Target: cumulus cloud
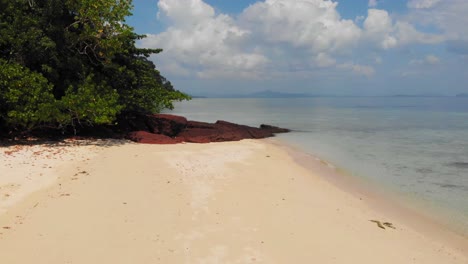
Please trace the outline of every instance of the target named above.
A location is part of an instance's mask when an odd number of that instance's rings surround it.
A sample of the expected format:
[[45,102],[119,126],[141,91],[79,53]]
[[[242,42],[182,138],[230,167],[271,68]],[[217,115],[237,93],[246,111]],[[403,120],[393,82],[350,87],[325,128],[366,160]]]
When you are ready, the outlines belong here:
[[185,0],[161,0],[158,4],[159,10],[158,17],[167,19],[171,22],[176,25],[188,26],[206,21],[207,19],[215,16],[215,10],[209,5],[200,0],[187,1]]
[[433,7],[438,3],[441,1],[439,0],[410,0],[407,4],[408,7],[411,8],[421,9],[425,9]]
[[361,29],[351,20],[342,19],[336,9],[337,3],[332,1],[314,0],[295,1],[291,0],[270,0],[255,3],[244,10],[237,20],[225,14],[217,14],[213,8],[201,0],[162,0],[158,2],[159,12],[158,17],[171,25],[161,34],[150,35],[140,43],[145,47],[162,47],[166,52],[159,56],[158,65],[168,71],[175,73],[179,71],[184,73],[192,72],[201,78],[233,77],[256,78],[263,78],[266,71],[270,72],[291,64],[282,62],[286,59],[297,60],[296,64],[305,68],[322,67],[330,67],[336,64],[335,54],[339,54],[345,52],[359,41],[361,34]]
[[375,42],[381,49],[388,49],[403,45],[415,43],[430,44],[435,44],[443,41],[445,37],[435,34],[430,34],[419,32],[414,26],[407,22],[403,21],[393,21],[387,11],[376,9],[369,9],[367,18],[364,22],[365,36],[371,41]]
[[[359,48],[388,50],[397,47],[414,43],[434,44],[441,41],[441,36],[419,32],[409,21],[394,20],[386,10],[370,8],[366,17],[362,17],[362,28],[352,20],[342,18],[337,9],[338,3],[330,0],[268,0],[256,2],[245,9],[236,17],[217,12],[213,7],[201,0],[159,0],[158,5],[159,10],[158,17],[169,26],[160,34],[148,34],[147,38],[141,41],[142,47],[161,48],[167,51],[157,56],[157,65],[165,72],[172,75],[209,79],[224,78],[236,78],[259,79],[281,76],[280,72],[311,72],[325,68],[330,69],[347,70],[357,75],[370,77],[375,74],[375,69],[370,66],[343,62],[349,61],[355,51]],[[423,5],[423,1],[412,1],[414,6],[433,6],[427,4]],[[376,6],[379,1],[369,1],[369,6]],[[380,58],[368,63],[382,63]]]
[[468,1],[464,0],[446,0],[442,1],[430,0],[413,0],[408,3],[410,11],[408,15],[408,21],[413,24],[419,24],[425,26],[432,26],[440,30],[445,40],[449,41],[458,40],[468,40],[468,29],[466,26],[468,23]]
[[393,34],[394,29],[392,21],[387,11],[383,10],[375,9],[368,9],[368,15],[364,22],[364,28],[369,39],[370,39],[378,43],[379,46],[384,49],[388,49],[397,46],[397,40]]
[[216,14],[213,8],[200,0],[160,0],[158,4],[159,10],[159,16],[169,21],[171,25],[166,31],[156,35],[150,35],[140,43],[145,47],[160,47],[168,52],[158,57],[164,70],[173,71],[192,72],[203,78],[210,78],[217,74],[225,76],[234,75],[248,76],[254,78],[256,77],[256,72],[268,62],[267,58],[259,52],[254,50],[246,50],[244,45],[245,41],[249,36],[250,32],[237,26],[232,18],[223,14]]
[[356,18],[354,20],[355,23],[359,23],[365,20],[366,17],[361,15],[360,16],[356,16]]
[[266,42],[276,44],[282,43],[290,45],[294,47],[307,49],[313,53],[330,52],[334,52],[350,46],[358,41],[361,32],[352,20],[348,20],[342,19],[336,9],[337,3],[332,1],[314,0],[293,1],[289,0],[267,0],[264,2],[258,2],[248,7],[240,16],[241,23],[255,32],[261,35]]
[[376,7],[378,5],[378,1],[376,0],[369,0],[368,5],[370,7]]
[[399,40],[400,45],[404,45],[416,43],[419,44],[437,44],[442,42],[446,39],[443,35],[435,34],[430,34],[421,32],[417,30],[414,26],[407,22],[402,21],[398,21],[395,25],[395,31],[396,35]]

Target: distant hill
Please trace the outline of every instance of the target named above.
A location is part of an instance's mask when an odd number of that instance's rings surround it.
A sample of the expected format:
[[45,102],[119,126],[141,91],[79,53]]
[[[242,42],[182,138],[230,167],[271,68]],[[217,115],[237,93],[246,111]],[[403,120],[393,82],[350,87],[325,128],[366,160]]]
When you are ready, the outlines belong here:
[[314,95],[303,93],[291,93],[277,92],[269,90],[265,90],[263,91],[246,94],[233,94],[221,95],[209,96],[207,97],[224,98],[293,98],[310,97],[314,97]]
[[308,97],[312,97],[312,95],[303,93],[290,93],[276,92],[269,90],[264,90],[266,91],[262,91],[253,93],[246,95],[246,97],[253,98],[293,98]]
[[[363,97],[367,98],[376,97],[383,97],[410,98],[433,97],[454,97],[452,96],[443,95],[437,94],[406,94],[384,95],[345,95],[323,94],[294,93],[277,92],[269,90],[265,90],[257,92],[245,94],[213,94],[201,96],[201,95],[196,96],[192,96],[192,98],[300,98],[323,97],[343,98],[358,97]],[[457,97],[468,97],[468,93],[463,93],[455,95]]]
[[447,97],[446,95],[430,94],[417,94],[413,95],[403,94],[399,94],[395,95],[388,96],[390,97]]

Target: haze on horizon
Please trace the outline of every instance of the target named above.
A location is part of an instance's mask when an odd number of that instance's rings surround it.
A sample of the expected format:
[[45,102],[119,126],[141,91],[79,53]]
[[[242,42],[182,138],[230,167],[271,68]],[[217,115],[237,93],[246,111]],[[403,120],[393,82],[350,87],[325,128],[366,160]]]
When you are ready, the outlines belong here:
[[246,0],[229,1],[213,0],[135,0],[133,16],[127,20],[138,33],[149,36],[138,44],[150,48],[163,48],[164,52],[152,58],[160,71],[180,90],[194,95],[251,93],[267,90],[288,93],[355,95],[428,94],[439,95],[451,95],[468,92],[468,0],[349,0],[334,1],[324,0],[268,0],[264,1]]

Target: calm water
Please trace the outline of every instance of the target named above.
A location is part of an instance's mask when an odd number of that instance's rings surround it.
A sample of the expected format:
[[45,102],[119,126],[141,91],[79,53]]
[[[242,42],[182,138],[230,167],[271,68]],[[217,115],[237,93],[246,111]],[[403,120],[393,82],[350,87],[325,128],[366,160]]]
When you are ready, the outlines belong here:
[[468,234],[468,98],[408,98],[386,97],[350,97],[348,98],[299,98],[277,99],[198,99],[177,104],[174,113],[185,115],[190,119],[213,122],[219,119],[255,126],[266,123],[295,130],[295,132],[278,136],[282,139],[301,148],[305,151],[327,160],[344,169],[354,175],[379,184],[383,187],[415,201],[422,202],[434,210],[441,210],[447,213],[446,219]]

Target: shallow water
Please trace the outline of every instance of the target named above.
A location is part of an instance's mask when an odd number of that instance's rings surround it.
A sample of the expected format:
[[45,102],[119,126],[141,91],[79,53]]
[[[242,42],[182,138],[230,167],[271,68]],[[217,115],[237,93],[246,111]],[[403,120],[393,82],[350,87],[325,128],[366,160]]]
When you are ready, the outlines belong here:
[[292,133],[278,135],[280,138],[299,147],[305,151],[327,160],[354,175],[376,183],[409,200],[421,202],[435,212],[444,212],[446,220],[468,234],[468,98],[432,97],[320,97],[314,98],[259,99],[197,99],[176,104],[176,110],[171,113],[184,115],[190,119],[213,122],[220,119],[255,126],[265,123],[293,129]]

